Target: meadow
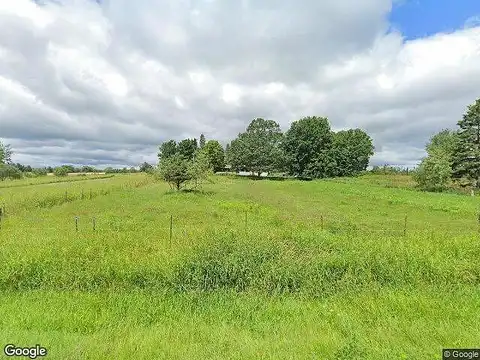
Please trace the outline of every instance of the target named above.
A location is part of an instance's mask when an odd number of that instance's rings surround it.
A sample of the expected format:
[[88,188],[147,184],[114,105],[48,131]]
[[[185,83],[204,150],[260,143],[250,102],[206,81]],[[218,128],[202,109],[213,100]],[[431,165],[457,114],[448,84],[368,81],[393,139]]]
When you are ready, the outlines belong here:
[[475,348],[480,346],[480,238],[478,198],[456,194],[423,193],[412,189],[409,175],[367,175],[356,178],[310,181],[274,181],[215,176],[198,191],[171,192],[168,185],[142,173],[70,180],[28,179],[0,184],[0,204],[6,211],[0,223],[0,337],[5,345],[32,346],[39,344],[48,349],[48,359],[417,359],[441,359],[441,348]]

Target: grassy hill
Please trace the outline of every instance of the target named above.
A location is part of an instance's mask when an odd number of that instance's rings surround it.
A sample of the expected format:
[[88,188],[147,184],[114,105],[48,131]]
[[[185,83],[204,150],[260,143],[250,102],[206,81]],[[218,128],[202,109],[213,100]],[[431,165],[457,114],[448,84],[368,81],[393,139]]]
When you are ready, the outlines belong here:
[[71,182],[22,184],[0,187],[0,204],[4,203],[6,216],[1,220],[0,239],[0,337],[6,342],[25,346],[39,344],[47,348],[51,359],[413,359],[439,359],[443,348],[474,348],[479,344],[478,325],[480,321],[480,246],[478,198],[453,194],[422,193],[412,190],[409,176],[365,176],[358,178],[303,182],[238,179],[231,177],[216,177],[199,192],[171,193],[167,184],[155,182],[143,173],[99,179],[87,179]]

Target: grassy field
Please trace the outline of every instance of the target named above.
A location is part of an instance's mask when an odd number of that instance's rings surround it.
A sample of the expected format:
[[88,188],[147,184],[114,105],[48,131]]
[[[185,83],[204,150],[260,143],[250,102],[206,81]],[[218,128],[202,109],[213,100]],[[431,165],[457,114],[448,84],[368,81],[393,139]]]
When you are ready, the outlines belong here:
[[4,204],[6,216],[0,223],[0,340],[25,347],[39,344],[49,349],[48,359],[415,359],[441,359],[441,348],[474,348],[480,346],[480,246],[478,198],[453,194],[420,193],[412,189],[409,176],[374,176],[306,182],[238,179],[226,176],[215,177],[198,192],[171,193],[168,186],[140,173],[100,179],[84,179],[72,182],[23,184],[0,186],[0,204]]

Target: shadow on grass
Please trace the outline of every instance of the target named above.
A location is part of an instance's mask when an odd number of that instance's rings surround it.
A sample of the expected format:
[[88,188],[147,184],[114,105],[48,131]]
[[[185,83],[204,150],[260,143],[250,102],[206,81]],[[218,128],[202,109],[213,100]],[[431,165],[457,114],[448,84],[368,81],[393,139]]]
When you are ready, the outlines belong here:
[[211,196],[215,194],[215,192],[213,191],[202,190],[196,189],[188,189],[172,190],[173,189],[169,190],[164,193],[165,195],[184,194],[193,194],[203,196]]
[[284,181],[293,180],[308,181],[312,181],[313,179],[314,178],[307,177],[303,177],[281,176],[264,176],[246,175],[239,175],[229,174],[227,175],[219,175],[222,176],[226,176],[237,179],[242,179],[259,181],[263,180],[264,181]]

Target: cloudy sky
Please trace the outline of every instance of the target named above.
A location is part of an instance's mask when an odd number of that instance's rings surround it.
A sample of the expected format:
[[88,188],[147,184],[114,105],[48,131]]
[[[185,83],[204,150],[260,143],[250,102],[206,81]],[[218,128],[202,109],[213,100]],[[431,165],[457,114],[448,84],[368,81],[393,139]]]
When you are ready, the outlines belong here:
[[262,0],[104,0],[100,4],[92,0],[0,0],[0,139],[11,144],[15,152],[13,161],[39,166],[67,163],[106,166],[137,165],[144,161],[155,162],[158,144],[171,138],[199,137],[200,133],[225,143],[242,131],[253,118],[262,117],[277,120],[285,131],[291,122],[307,115],[328,116],[333,129],[362,128],[375,140],[376,152],[371,164],[415,165],[424,154],[424,146],[430,135],[444,128],[454,128],[468,105],[480,96],[480,2],[476,0]]

